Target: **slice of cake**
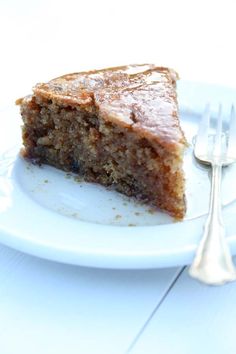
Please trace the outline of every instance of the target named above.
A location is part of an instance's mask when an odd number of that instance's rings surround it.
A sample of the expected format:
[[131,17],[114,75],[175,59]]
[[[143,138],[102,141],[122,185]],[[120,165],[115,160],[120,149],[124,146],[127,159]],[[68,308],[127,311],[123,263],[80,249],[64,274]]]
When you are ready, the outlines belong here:
[[94,71],[69,74],[55,79],[47,83],[37,84],[33,90],[33,94],[17,101],[21,108],[21,112],[24,124],[23,129],[24,156],[39,164],[44,163],[52,165],[58,168],[80,174],[88,181],[100,183],[107,186],[112,186],[118,191],[160,208],[178,219],[182,219],[185,213],[184,178],[182,167],[184,150],[186,146],[186,141],[179,124],[177,100],[175,90],[177,75],[173,70],[149,64],[125,66]]

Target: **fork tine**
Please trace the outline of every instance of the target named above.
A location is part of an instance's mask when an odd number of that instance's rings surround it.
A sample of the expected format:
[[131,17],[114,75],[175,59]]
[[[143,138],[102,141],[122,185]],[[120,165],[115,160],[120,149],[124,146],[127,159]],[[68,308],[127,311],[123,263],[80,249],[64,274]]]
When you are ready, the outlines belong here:
[[229,133],[228,142],[227,155],[227,159],[235,159],[236,153],[236,115],[234,105],[232,105],[231,110],[230,120]]
[[208,149],[208,135],[209,131],[210,113],[210,104],[208,103],[205,108],[205,110],[202,116],[201,122],[200,122],[198,131],[196,137],[195,148],[195,152],[199,157],[204,155]]
[[213,157],[215,161],[220,160],[221,156],[222,148],[222,121],[223,123],[222,116],[222,106],[220,103],[219,107],[217,119],[217,125],[215,138],[213,152]]

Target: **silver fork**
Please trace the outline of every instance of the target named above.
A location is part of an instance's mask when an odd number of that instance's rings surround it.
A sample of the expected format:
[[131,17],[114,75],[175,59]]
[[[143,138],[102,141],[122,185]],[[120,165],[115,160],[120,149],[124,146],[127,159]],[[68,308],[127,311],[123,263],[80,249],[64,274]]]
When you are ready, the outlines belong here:
[[236,270],[234,266],[228,245],[225,238],[226,234],[221,211],[221,187],[222,167],[226,166],[236,161],[236,113],[232,105],[228,135],[222,132],[223,123],[222,114],[222,108],[220,104],[219,108],[217,122],[216,133],[211,136],[209,132],[210,128],[210,106],[207,105],[200,124],[195,143],[194,154],[197,160],[205,164],[209,164],[212,168],[209,212],[204,229],[204,233],[199,245],[193,262],[189,270],[189,274],[193,277],[207,284],[219,285],[236,279]]

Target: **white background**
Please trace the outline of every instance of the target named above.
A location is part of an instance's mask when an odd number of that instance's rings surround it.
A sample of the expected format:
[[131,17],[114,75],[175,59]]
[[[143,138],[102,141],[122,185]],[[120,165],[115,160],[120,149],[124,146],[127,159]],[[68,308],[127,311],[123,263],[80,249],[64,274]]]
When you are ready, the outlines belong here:
[[236,61],[235,36],[235,28],[236,8],[234,0],[181,0],[177,1],[171,0],[160,1],[156,0],[101,0],[97,1],[63,0],[37,0],[33,1],[25,0],[0,0],[1,70],[1,83],[3,103],[13,100],[30,92],[32,86],[37,82],[45,81],[62,74],[83,70],[123,64],[151,62],[161,65],[174,67],[183,79],[211,82],[235,86],[236,77],[235,66]]

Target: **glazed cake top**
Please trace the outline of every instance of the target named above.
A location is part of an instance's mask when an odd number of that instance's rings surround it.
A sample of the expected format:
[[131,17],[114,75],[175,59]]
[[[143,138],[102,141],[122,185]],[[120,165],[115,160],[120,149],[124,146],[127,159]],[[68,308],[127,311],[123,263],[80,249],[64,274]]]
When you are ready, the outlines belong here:
[[144,64],[142,65],[132,65],[78,73],[68,74],[52,80],[47,83],[41,83],[36,85],[33,90],[36,97],[40,97],[49,100],[51,100],[57,104],[64,106],[80,107],[90,112],[95,112],[104,119],[112,122],[116,124],[133,130],[141,136],[157,142],[167,149],[177,153],[183,150],[186,144],[186,140],[180,127],[178,116],[178,109],[175,86],[176,86],[177,73],[171,69],[163,67],[158,67],[153,64]]

